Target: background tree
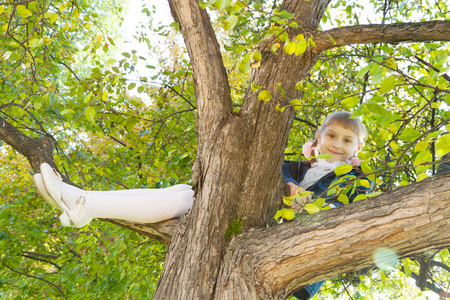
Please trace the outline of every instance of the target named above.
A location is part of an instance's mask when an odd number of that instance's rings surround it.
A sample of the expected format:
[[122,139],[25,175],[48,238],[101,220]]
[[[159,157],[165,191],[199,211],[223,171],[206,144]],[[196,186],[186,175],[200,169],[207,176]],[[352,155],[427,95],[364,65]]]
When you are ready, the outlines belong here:
[[[171,298],[283,298],[300,286],[331,276],[373,265],[372,251],[381,246],[391,247],[401,256],[411,256],[449,246],[445,237],[448,190],[444,184],[449,177],[437,177],[394,192],[390,192],[375,201],[365,201],[274,227],[273,217],[280,206],[283,183],[279,172],[291,125],[296,120],[287,153],[292,154],[314,130],[327,113],[340,108],[353,109],[371,129],[368,147],[361,155],[364,171],[372,176],[379,190],[385,191],[420,180],[435,173],[435,166],[450,149],[448,135],[440,135],[448,120],[448,78],[445,72],[448,44],[435,42],[450,40],[449,21],[424,21],[449,18],[444,2],[413,4],[406,2],[372,2],[380,11],[381,25],[359,25],[358,3],[340,1],[329,6],[329,1],[291,1],[284,3],[213,1],[207,3],[192,1],[170,1],[172,12],[186,43],[192,69],[183,56],[174,55],[175,61],[155,79],[140,78],[141,85],[125,80],[125,73],[145,61],[134,52],[124,53],[120,60],[106,56],[114,40],[98,26],[99,9],[86,3],[34,2],[2,5],[1,15],[5,34],[2,58],[2,113],[0,137],[29,160],[34,171],[43,160],[53,164],[51,140],[57,141],[56,165],[74,182],[90,188],[155,187],[186,181],[197,149],[192,179],[197,195],[192,211],[183,220],[144,225],[111,220],[115,223],[166,242],[171,241],[156,297]],[[36,279],[36,273],[50,285],[53,295],[73,295],[82,288],[76,284],[63,288],[49,274],[73,259],[66,254],[79,255],[94,245],[107,252],[112,263],[120,251],[97,234],[103,230],[88,230],[86,235],[73,232],[76,249],[51,249],[48,242],[35,252],[19,246],[2,256],[3,270]],[[347,230],[350,223],[376,219],[384,216],[375,228],[385,236],[372,239]],[[113,265],[105,264],[92,272],[84,271],[95,293],[112,282],[104,275],[114,269]],[[301,241],[311,241],[316,249],[314,257],[335,257],[350,245],[352,255],[338,265],[323,258],[314,265],[303,263],[318,260],[304,254],[310,247]],[[406,260],[401,270],[408,275],[417,275],[420,288],[438,288],[435,279],[427,283],[423,265],[416,271],[411,261]],[[327,240],[333,247],[322,247],[314,237],[330,227],[334,233],[345,232],[345,239]],[[15,180],[2,194],[6,208],[17,200],[12,190],[24,185]],[[21,234],[12,229],[1,237],[6,249],[18,237],[31,235]],[[224,57],[206,11],[207,6],[217,18],[216,29],[223,43]],[[138,93],[148,92],[155,99],[151,105],[125,92],[136,88]],[[124,273],[116,272],[119,281],[140,274],[131,267]],[[402,207],[414,207],[412,216],[403,211],[400,219],[393,214]],[[440,206],[440,211],[426,209],[422,218],[423,199],[429,199],[429,207]],[[15,210],[5,209],[5,223],[18,215]],[[123,235],[124,231],[98,221],[94,226],[116,228],[115,236]],[[65,253],[65,257],[49,257],[44,262],[40,254]],[[130,287],[124,294],[141,293],[142,286]],[[337,28],[328,30],[317,30],[321,21]],[[434,260],[436,266],[447,260],[444,252]],[[386,45],[403,41],[427,43],[390,46]],[[16,159],[9,148],[4,149],[8,161]],[[158,87],[148,81],[159,79],[165,84]],[[430,258],[421,257],[416,259],[430,266]],[[33,269],[27,268],[30,260],[37,261]],[[138,38],[150,45],[149,38],[143,35]],[[407,235],[396,235],[399,225]],[[426,230],[439,228],[439,236]],[[415,236],[429,236],[425,243]],[[48,265],[58,258],[54,270]],[[6,282],[10,286],[18,286],[14,280]],[[77,42],[85,44],[79,53]],[[43,291],[30,289],[30,295]],[[20,285],[30,286],[25,279]],[[349,216],[343,221],[338,215]],[[339,17],[332,21],[332,13]]]

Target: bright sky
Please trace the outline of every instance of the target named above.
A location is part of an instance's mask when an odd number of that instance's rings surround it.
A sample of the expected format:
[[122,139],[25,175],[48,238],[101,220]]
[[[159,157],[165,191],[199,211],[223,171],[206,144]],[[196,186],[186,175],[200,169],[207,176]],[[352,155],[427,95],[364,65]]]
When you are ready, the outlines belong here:
[[[122,27],[127,36],[124,38],[124,42],[119,52],[118,59],[122,59],[124,57],[119,53],[126,52],[131,53],[132,49],[137,51],[136,55],[144,57],[148,60],[139,62],[136,67],[136,74],[129,80],[137,80],[141,77],[150,77],[156,74],[152,70],[146,67],[146,65],[156,65],[157,63],[156,57],[152,57],[145,42],[138,43],[134,37],[144,29],[141,29],[141,24],[148,24],[150,18],[153,18],[153,26],[168,25],[173,22],[169,9],[168,2],[159,0],[149,0],[145,1],[141,0],[129,0],[128,14],[124,17],[124,21]],[[148,30],[146,30],[147,36],[152,42],[153,45],[157,40],[162,40],[165,38],[152,33]],[[144,4],[150,11],[154,10],[152,6],[155,6],[156,14],[153,14],[149,17],[141,11],[144,9]]]

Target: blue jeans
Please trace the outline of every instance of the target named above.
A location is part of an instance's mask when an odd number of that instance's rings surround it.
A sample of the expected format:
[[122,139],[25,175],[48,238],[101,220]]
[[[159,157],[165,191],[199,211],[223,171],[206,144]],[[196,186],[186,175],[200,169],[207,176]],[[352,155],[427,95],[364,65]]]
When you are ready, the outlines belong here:
[[326,281],[324,280],[321,281],[317,282],[304,287],[303,288],[292,293],[293,294],[291,295],[300,300],[307,300],[312,298],[319,290],[324,283]]

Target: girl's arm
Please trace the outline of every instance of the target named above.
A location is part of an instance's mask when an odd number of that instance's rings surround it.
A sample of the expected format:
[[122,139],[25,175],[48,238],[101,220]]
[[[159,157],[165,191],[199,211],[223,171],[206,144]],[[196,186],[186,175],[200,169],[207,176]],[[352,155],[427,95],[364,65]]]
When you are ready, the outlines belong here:
[[299,184],[297,180],[293,178],[298,178],[298,174],[296,174],[298,169],[298,164],[301,162],[293,161],[287,161],[283,164],[282,169],[282,171],[284,179],[287,183],[291,182],[298,186]]

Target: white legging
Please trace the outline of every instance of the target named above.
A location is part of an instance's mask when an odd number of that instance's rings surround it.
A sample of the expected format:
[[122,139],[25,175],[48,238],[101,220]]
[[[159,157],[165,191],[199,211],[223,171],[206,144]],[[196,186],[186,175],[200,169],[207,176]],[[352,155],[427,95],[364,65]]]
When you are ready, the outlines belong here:
[[194,193],[190,185],[180,184],[168,188],[158,189],[139,189],[112,191],[87,191],[85,198],[84,207],[87,214],[94,218],[100,218],[121,219],[138,222],[147,223],[151,223],[158,222],[183,216],[191,207]]

